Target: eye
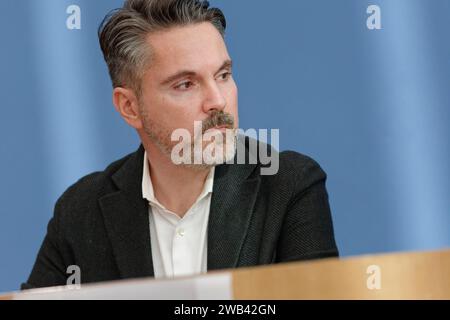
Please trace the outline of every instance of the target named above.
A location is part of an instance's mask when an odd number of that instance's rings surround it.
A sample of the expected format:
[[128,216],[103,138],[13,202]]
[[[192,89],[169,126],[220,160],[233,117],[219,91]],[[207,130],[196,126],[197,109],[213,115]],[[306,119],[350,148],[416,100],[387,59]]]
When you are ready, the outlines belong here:
[[178,90],[183,90],[181,91],[187,90],[193,86],[195,84],[191,81],[185,81],[175,86],[174,88]]
[[219,75],[219,79],[222,80],[226,81],[227,80],[231,77],[232,73],[230,72],[225,72]]

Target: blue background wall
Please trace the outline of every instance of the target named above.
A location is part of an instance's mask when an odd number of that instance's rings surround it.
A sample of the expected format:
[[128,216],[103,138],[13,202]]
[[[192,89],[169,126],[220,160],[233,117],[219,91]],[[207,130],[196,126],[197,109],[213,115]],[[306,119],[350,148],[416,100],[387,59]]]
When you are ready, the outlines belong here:
[[[228,22],[227,42],[235,64],[234,75],[240,90],[240,120],[242,128],[280,128],[280,149],[292,149],[313,156],[329,174],[328,185],[338,245],[343,256],[394,251],[438,249],[450,246],[450,89],[450,0],[357,0],[259,1],[216,0],[211,3],[224,9]],[[96,30],[106,12],[121,5],[121,1],[61,0],[1,0],[0,5],[0,100],[1,104],[0,131],[0,291],[14,290],[27,278],[44,235],[56,199],[70,185],[87,173],[103,169],[109,162],[137,149],[139,141],[134,131],[126,126],[112,106],[110,83],[97,41]],[[81,7],[82,30],[68,30],[66,8],[73,3]],[[381,7],[382,30],[368,30],[366,9],[371,3]]]

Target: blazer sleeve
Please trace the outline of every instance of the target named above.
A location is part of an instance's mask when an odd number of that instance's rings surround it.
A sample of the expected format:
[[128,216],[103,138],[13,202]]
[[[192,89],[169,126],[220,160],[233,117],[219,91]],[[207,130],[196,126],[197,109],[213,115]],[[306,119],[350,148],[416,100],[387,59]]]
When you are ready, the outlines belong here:
[[31,273],[27,281],[27,282],[21,284],[21,290],[43,287],[49,287],[53,286],[66,285],[66,268],[61,251],[61,241],[59,229],[59,219],[60,201],[58,201],[55,206],[55,210],[53,218],[48,222],[47,233],[41,246]]
[[306,157],[307,161],[300,171],[298,166],[306,161],[291,161],[292,171],[295,177],[294,190],[285,215],[278,245],[276,262],[286,262],[291,261],[335,257],[339,255],[335,241],[332,220],[326,187],[326,174],[314,160]]

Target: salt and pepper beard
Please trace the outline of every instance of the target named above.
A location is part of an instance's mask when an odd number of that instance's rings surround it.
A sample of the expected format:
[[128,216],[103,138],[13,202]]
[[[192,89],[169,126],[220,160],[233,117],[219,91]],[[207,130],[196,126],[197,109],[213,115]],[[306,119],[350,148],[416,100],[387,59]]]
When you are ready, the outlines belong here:
[[[221,111],[215,111],[211,113],[210,117],[202,121],[202,135],[191,137],[191,143],[188,147],[191,152],[191,164],[183,163],[178,165],[195,170],[202,170],[209,169],[214,166],[230,161],[234,158],[236,151],[236,145],[237,141],[236,134],[237,131],[234,127],[234,119],[232,115]],[[153,141],[163,154],[170,158],[171,158],[172,148],[180,142],[171,140],[172,131],[162,127],[151,118],[141,107],[140,111],[143,123],[143,128],[145,133],[151,141]],[[203,155],[201,155],[202,163],[198,164],[194,163],[193,159],[195,159],[195,149],[194,147],[196,143],[202,145],[202,151],[206,147],[203,142],[203,136],[205,132],[219,126],[226,126],[229,134],[231,129],[231,135],[217,130],[214,135],[221,134],[222,136],[220,145],[215,145],[213,150],[220,150],[223,152],[223,156],[218,158],[219,161],[212,162],[209,158],[206,164]],[[208,144],[217,143],[216,138]],[[232,148],[228,146],[232,144]]]

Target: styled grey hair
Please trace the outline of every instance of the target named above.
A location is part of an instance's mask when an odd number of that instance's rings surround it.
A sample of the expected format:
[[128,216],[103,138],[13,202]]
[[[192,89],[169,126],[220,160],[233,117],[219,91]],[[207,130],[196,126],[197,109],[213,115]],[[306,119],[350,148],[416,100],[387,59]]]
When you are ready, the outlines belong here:
[[209,8],[209,1],[191,0],[126,0],[122,8],[115,9],[108,13],[100,25],[98,31],[100,45],[108,67],[113,87],[125,87],[133,89],[139,97],[141,93],[141,80],[151,61],[151,49],[146,40],[149,33],[177,26],[182,26],[204,22],[210,22],[220,33],[224,38],[226,26],[226,20],[221,10],[217,8]]

